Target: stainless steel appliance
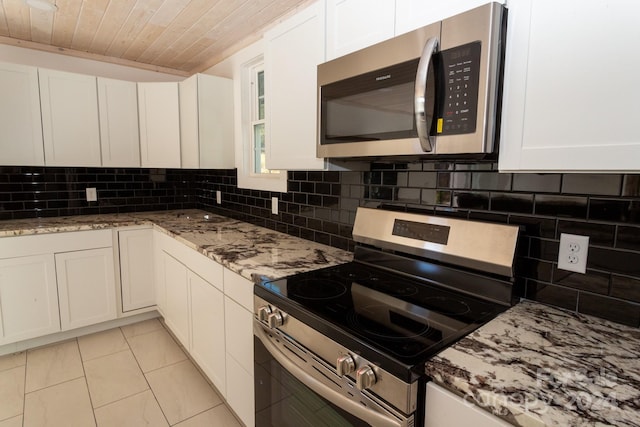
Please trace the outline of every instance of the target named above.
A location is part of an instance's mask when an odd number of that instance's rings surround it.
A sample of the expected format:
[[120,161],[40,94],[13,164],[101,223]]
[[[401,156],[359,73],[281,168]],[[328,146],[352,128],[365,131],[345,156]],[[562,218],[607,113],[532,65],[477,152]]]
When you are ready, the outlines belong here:
[[498,132],[506,11],[500,3],[491,3],[336,59],[318,66],[319,125],[317,151],[318,157],[342,158],[413,156],[462,154],[484,156],[494,151]]
[[353,233],[357,244],[353,262],[258,284],[254,288],[254,333],[256,426],[360,426],[419,427],[423,425],[425,384],[424,363],[428,358],[508,308],[518,295],[518,287],[513,278],[513,267],[518,231],[516,227],[376,209],[358,208]]

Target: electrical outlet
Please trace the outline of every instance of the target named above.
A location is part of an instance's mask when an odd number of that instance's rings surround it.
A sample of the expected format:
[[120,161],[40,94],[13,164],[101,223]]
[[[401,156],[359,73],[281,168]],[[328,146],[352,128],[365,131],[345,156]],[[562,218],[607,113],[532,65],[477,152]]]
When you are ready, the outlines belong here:
[[278,198],[276,197],[272,197],[272,201],[271,208],[272,214],[277,215],[278,213]]
[[88,202],[92,202],[97,201],[97,192],[96,188],[86,188],[86,199]]
[[216,192],[216,202],[217,204],[221,204],[222,199],[221,198],[221,192],[222,191],[218,190]]
[[562,233],[560,237],[560,241],[558,259],[558,269],[572,271],[584,274],[586,270],[589,236],[574,235]]

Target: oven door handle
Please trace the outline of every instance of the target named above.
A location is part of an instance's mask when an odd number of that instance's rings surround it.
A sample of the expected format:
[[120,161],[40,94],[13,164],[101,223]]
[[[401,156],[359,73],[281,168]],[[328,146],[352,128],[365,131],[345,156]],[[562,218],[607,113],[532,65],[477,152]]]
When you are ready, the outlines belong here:
[[416,129],[422,149],[426,152],[430,152],[434,150],[435,143],[434,136],[430,134],[430,129],[433,119],[433,111],[430,116],[426,106],[427,88],[427,79],[433,56],[438,51],[439,42],[437,37],[433,37],[428,39],[425,45],[418,65],[415,82],[414,107]]
[[381,427],[404,427],[401,421],[399,420],[374,411],[364,406],[356,401],[351,400],[338,392],[327,387],[318,380],[307,373],[272,344],[261,325],[254,323],[254,333],[260,340],[272,357],[284,368],[301,382],[317,394],[340,408],[372,426]]

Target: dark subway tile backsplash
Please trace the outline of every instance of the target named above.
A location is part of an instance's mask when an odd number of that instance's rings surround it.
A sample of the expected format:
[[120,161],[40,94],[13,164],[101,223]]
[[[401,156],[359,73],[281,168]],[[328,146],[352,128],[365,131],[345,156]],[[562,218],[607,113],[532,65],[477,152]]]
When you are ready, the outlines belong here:
[[[372,163],[368,171],[294,171],[288,173],[288,193],[276,193],[237,188],[236,170],[201,170],[96,168],[0,167],[0,219],[34,218],[38,217],[191,208],[200,208],[311,240],[348,250],[355,248],[351,233],[357,206],[378,207],[521,226],[522,234],[517,253],[516,274],[526,281],[526,298],[636,326],[640,323],[640,175],[610,174],[499,174],[495,163],[425,161],[410,163]],[[561,233],[588,235],[590,239],[587,275],[557,269],[558,244]],[[97,187],[98,202],[85,202],[86,187]],[[279,215],[271,215],[271,197],[279,197]],[[222,205],[215,204],[216,190],[222,191]]]

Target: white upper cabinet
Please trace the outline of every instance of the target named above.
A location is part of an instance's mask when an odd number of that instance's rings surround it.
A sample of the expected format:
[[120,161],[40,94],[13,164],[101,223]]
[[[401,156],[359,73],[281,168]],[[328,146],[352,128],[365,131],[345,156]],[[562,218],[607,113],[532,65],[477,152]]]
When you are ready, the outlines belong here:
[[141,166],[155,168],[181,168],[180,151],[180,127],[178,82],[153,82],[151,83],[138,83],[138,100],[140,132]]
[[560,2],[549,0],[517,0],[509,3],[508,29],[499,167],[501,171],[627,171],[636,172],[640,170],[640,129],[637,123],[640,116],[640,87],[637,83],[637,71],[640,67],[640,57],[633,46],[640,38],[640,27],[637,22],[640,11],[640,3],[627,1],[611,1],[589,0],[578,2]]
[[231,169],[235,167],[234,159],[233,100],[233,80],[225,78],[202,74],[197,74],[179,83],[180,107],[180,123],[182,168]]
[[[331,60],[390,38],[394,36],[394,21],[396,0],[377,0],[373,6],[371,0],[327,0],[326,5],[327,22],[326,33],[326,59]],[[404,0],[405,2],[418,4],[433,3],[417,0],[411,2]]]
[[264,62],[265,66],[266,166],[270,169],[294,170],[325,169],[325,160],[316,158],[317,110],[317,65],[325,61],[324,44],[325,14],[324,1],[319,1],[278,25],[265,34],[265,47]]
[[47,166],[101,166],[101,156],[96,77],[45,69],[39,69],[42,122],[45,152],[45,162]]
[[44,155],[37,68],[0,62],[0,115],[0,165],[19,165],[44,166]]
[[102,165],[108,167],[140,167],[140,151],[137,96],[137,84],[133,82],[98,77],[97,81],[102,159]]
[[499,3],[504,3],[504,0],[456,0],[436,1],[414,0],[395,0],[395,34],[399,35],[447,18],[493,1]]

